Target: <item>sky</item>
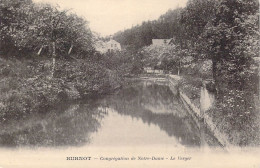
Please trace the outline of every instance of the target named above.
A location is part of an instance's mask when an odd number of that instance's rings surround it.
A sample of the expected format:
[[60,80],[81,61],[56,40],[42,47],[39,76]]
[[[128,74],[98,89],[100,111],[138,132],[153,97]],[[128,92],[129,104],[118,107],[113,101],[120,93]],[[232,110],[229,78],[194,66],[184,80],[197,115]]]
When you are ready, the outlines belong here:
[[159,19],[159,16],[165,13],[170,9],[174,9],[177,7],[185,7],[187,0],[33,0],[36,2],[42,2],[46,3],[57,4],[63,9],[72,9],[72,11],[80,16],[85,18],[89,23],[91,30],[98,33],[102,36],[106,36],[111,35],[121,30],[122,31],[138,24],[140,24],[144,21]]

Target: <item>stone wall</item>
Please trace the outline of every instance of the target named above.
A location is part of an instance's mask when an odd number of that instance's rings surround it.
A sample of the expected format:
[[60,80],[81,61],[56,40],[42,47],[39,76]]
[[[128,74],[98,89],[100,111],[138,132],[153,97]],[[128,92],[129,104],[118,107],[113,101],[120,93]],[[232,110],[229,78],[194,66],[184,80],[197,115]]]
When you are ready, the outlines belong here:
[[[201,87],[200,104],[199,106],[194,104],[190,98],[185,94],[185,91],[179,89],[179,93],[180,99],[186,109],[190,114],[193,118],[199,129],[201,126],[201,121],[203,121],[203,125],[207,127],[206,128],[210,130],[214,136],[225,149],[228,150],[230,149],[232,145],[230,143],[226,135],[219,131],[215,124],[213,123],[212,118],[211,118],[204,112],[207,110],[211,108],[214,104],[214,99],[215,101],[214,95],[210,94],[205,87]],[[175,75],[171,75],[167,77],[171,86],[175,87],[178,82],[179,79],[180,81],[180,77]],[[200,109],[197,107],[201,107]]]

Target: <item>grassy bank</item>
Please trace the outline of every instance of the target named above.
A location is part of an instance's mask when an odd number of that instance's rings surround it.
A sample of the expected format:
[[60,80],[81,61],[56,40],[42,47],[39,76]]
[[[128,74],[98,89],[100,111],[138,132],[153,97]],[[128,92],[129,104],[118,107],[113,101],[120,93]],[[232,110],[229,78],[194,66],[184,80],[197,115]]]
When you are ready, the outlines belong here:
[[246,93],[235,90],[227,90],[225,94],[220,98],[216,100],[215,106],[208,110],[206,113],[212,120],[220,131],[228,135],[229,140],[232,144],[242,146],[260,146],[260,124],[259,103],[259,99],[257,95],[251,94]]
[[182,78],[178,81],[178,85],[177,87],[187,95],[195,105],[196,107],[200,108],[200,89],[202,85],[202,79],[200,78],[195,78],[190,76],[186,76]]
[[[260,129],[259,99],[257,95],[250,92],[227,89],[220,96],[214,93],[216,98],[215,102],[211,108],[207,112],[206,110],[206,115],[211,118],[214,124],[219,131],[223,133],[227,136],[230,143],[237,146],[260,146]],[[200,107],[200,89],[202,85],[202,78],[197,77],[183,76],[183,78],[179,81],[178,85],[179,89],[185,93],[189,98],[195,106]],[[207,89],[209,90],[213,87],[208,84]]]
[[108,93],[119,87],[122,79],[117,72],[105,68],[99,64],[89,61],[83,60],[57,60],[54,76],[52,79],[51,72],[52,64],[50,59],[45,58],[26,59],[20,60],[15,58],[9,59],[0,58],[0,121],[3,122],[12,119],[19,119],[36,112],[44,113],[55,107],[55,105],[59,103],[81,99],[93,95],[99,95]]

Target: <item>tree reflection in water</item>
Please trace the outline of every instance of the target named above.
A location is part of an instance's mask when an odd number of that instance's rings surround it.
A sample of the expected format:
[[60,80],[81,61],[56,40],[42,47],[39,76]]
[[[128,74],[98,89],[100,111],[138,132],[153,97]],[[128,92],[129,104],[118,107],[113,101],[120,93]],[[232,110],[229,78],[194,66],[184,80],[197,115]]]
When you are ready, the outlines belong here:
[[[79,146],[88,144],[91,145],[91,135],[95,132],[99,132],[107,126],[102,124],[103,118],[109,115],[107,109],[111,108],[123,117],[124,116],[130,116],[133,118],[141,119],[144,127],[152,124],[159,127],[161,131],[166,132],[169,137],[173,137],[179,141],[179,143],[185,146],[199,146],[200,143],[199,132],[195,124],[184,109],[179,101],[178,96],[164,83],[155,83],[145,81],[147,82],[136,82],[131,85],[124,88],[116,94],[97,99],[90,99],[83,103],[70,105],[66,110],[55,110],[42,115],[36,114],[24,119],[3,124],[1,124],[0,137],[0,145],[3,146],[15,147],[20,146],[31,146],[35,147],[40,146],[54,147],[59,146]],[[117,123],[111,123],[116,127],[123,127],[123,125],[117,125]],[[113,134],[113,130],[111,130],[111,135]]]
[[106,111],[101,108],[97,108],[97,103],[96,105],[84,104],[76,104],[71,106],[63,112],[51,112],[43,116],[43,118],[38,116],[27,119],[29,120],[21,121],[16,123],[12,123],[13,128],[9,125],[5,127],[7,129],[2,129],[0,133],[0,145],[3,146],[63,146],[70,145],[74,146],[86,144],[90,141],[89,137],[90,133],[97,131],[100,126],[100,120],[106,115]]
[[195,124],[184,109],[179,101],[178,96],[173,94],[173,93],[167,85],[159,85],[155,83],[146,82],[142,82],[133,87],[129,87],[122,90],[116,95],[111,96],[107,101],[110,107],[115,109],[119,114],[125,115],[129,115],[133,118],[141,118],[144,123],[157,125],[170,136],[173,136],[178,139],[180,143],[186,146],[200,146],[200,141],[199,130],[197,129]]

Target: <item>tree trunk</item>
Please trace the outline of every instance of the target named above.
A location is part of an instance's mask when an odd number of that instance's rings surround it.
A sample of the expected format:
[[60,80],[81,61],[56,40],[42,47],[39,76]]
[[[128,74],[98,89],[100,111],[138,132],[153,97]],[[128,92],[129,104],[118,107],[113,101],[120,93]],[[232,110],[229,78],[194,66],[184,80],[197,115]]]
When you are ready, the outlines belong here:
[[72,44],[68,52],[68,54],[69,56],[73,48],[73,46]]
[[53,66],[52,64],[51,78],[53,78],[55,70],[56,62],[56,43],[54,42],[52,42],[52,60],[53,58],[52,62]]
[[217,62],[213,57],[212,62],[212,71],[213,79],[215,84],[215,88],[217,92],[217,96],[218,94],[218,86],[219,88],[218,83],[218,78],[217,80],[218,77],[217,70],[218,72],[217,67]]
[[216,75],[217,72],[217,64],[215,60],[213,58],[212,60],[212,71],[213,79],[215,82],[216,84],[216,80],[217,74]]
[[37,54],[38,55],[40,55],[43,48],[43,45],[39,50]]
[[179,60],[178,70],[177,74],[178,72],[178,77],[180,74],[180,72],[181,62]]

